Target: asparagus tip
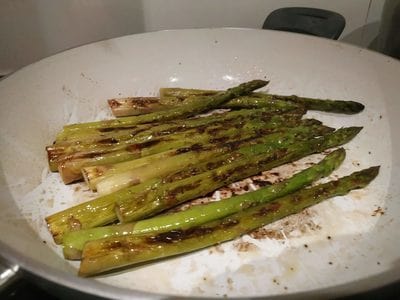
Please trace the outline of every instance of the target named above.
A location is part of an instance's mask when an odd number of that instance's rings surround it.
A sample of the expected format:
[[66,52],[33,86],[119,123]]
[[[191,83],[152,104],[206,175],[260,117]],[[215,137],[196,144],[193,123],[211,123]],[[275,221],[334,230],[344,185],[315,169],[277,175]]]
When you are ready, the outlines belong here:
[[359,132],[364,128],[361,126],[355,126],[353,127],[349,127],[351,128],[355,129],[353,130]]
[[374,178],[378,175],[380,170],[380,166],[373,166],[371,167],[367,169],[366,168],[366,172],[368,172],[372,178]]
[[353,174],[349,176],[353,176],[353,180],[354,182],[358,182],[358,186],[355,188],[363,188],[368,184],[375,179],[378,174],[379,174],[380,166],[373,166],[353,173]]
[[[244,89],[249,91],[250,92],[257,89],[261,88],[269,84],[269,81],[259,79],[255,79],[248,82],[245,82],[239,85],[238,87],[239,89],[244,88]],[[227,89],[230,90],[232,89]]]
[[357,113],[362,111],[366,108],[365,107],[362,103],[351,101],[353,107],[351,108],[353,108],[352,111],[353,113]]

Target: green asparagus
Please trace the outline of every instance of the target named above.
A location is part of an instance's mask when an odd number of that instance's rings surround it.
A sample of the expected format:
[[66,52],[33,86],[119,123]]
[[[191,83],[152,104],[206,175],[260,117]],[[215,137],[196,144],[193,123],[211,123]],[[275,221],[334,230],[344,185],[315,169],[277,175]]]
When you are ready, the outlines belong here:
[[[82,167],[101,165],[120,162],[138,158],[173,149],[206,143],[213,144],[224,143],[235,140],[239,140],[270,133],[270,125],[275,126],[274,123],[265,122],[259,119],[248,121],[244,123],[240,121],[220,124],[205,127],[197,127],[184,132],[157,137],[141,143],[131,143],[117,144],[114,146],[106,146],[92,150],[79,152],[65,155],[58,159],[58,170],[64,183],[70,183],[82,179]],[[196,135],[196,139],[192,138]]]
[[[104,171],[102,175],[93,180],[94,174],[89,177],[85,168],[82,171],[86,180],[89,184],[89,188],[94,186],[100,196],[131,185],[137,184],[149,179],[156,177],[161,177],[171,173],[184,172],[189,176],[193,176],[208,169],[212,166],[215,168],[221,165],[229,159],[236,148],[240,147],[241,151],[249,147],[248,144],[253,145],[259,143],[264,144],[268,143],[270,148],[283,146],[304,139],[329,133],[334,129],[320,125],[306,126],[300,126],[310,120],[303,120],[296,128],[282,128],[276,132],[259,138],[254,138],[236,141],[232,143],[225,143],[222,145],[200,146],[188,148],[193,151],[187,151],[174,156],[165,157],[162,161],[154,161],[150,164],[144,165],[137,167],[137,163],[133,160],[114,165],[114,169],[108,171]],[[134,165],[128,169],[127,165]]]
[[156,188],[147,190],[145,192],[122,199],[116,200],[116,212],[120,222],[127,222],[139,220],[153,215],[178,204],[204,195],[221,187],[228,184],[256,174],[261,171],[269,169],[301,158],[310,154],[323,151],[329,148],[341,145],[352,139],[362,128],[357,127],[350,127],[337,130],[336,132],[323,136],[276,149],[270,153],[257,152],[258,148],[254,147],[255,153],[251,156],[246,155],[233,160],[229,163],[216,169],[202,173],[192,177],[186,178],[167,184],[159,184]]
[[[288,96],[260,93],[252,93],[248,95],[248,105],[251,107],[259,107],[268,106],[271,101],[287,101],[297,104],[304,105],[307,110],[315,110],[338,113],[349,114],[354,114],[360,112],[364,109],[364,105],[358,102],[352,101],[335,100],[301,97],[293,95]],[[188,97],[195,96],[193,95],[200,96],[206,95],[211,96],[219,91],[215,91],[194,89],[166,88],[161,88],[160,91],[161,98],[166,97],[170,98],[175,97],[179,99],[183,102]],[[246,107],[246,102],[244,102],[241,107]],[[252,96],[255,99],[251,100]],[[257,102],[259,103],[253,103],[253,101]],[[229,101],[225,104],[228,105]]]
[[358,127],[341,128],[333,133],[281,149],[277,149],[267,154],[259,154],[260,145],[254,145],[254,155],[249,155],[243,159],[232,157],[228,164],[213,170],[186,179],[163,183],[158,179],[150,180],[138,185],[126,188],[67,209],[47,217],[46,221],[56,243],[61,243],[64,233],[71,231],[105,225],[114,221],[118,218],[125,223],[148,216],[184,201],[206,194],[222,186],[276,166],[299,159],[307,155],[344,144],[351,140],[362,129]]
[[[112,99],[108,102],[111,110],[114,116],[121,117],[132,116],[139,115],[167,110],[180,105],[185,102],[185,100],[177,97],[162,97],[158,98],[154,97],[132,97],[128,98]],[[283,113],[303,109],[303,104],[275,99],[267,100],[263,97],[257,96],[257,93],[249,96],[243,96],[229,100],[221,105],[220,108],[227,109],[237,109],[262,108],[271,113]],[[147,103],[144,106],[143,103]]]
[[264,188],[252,193],[248,193],[228,199],[203,205],[196,206],[184,211],[158,216],[133,223],[129,223],[88,229],[67,233],[63,239],[63,247],[64,257],[68,259],[80,259],[84,244],[88,241],[113,236],[118,236],[130,234],[140,234],[154,232],[158,233],[178,229],[187,229],[191,227],[195,227],[210,221],[215,220],[240,211],[260,203],[266,202],[293,192],[302,188],[323,177],[327,176],[342,163],[345,156],[345,150],[341,148],[327,155],[322,161],[296,174],[290,178],[279,183]]
[[165,124],[158,125],[146,130],[135,129],[112,131],[105,134],[98,131],[88,136],[80,136],[76,139],[62,142],[58,142],[46,148],[49,164],[52,171],[56,171],[59,163],[66,159],[70,159],[69,155],[75,154],[75,156],[84,155],[88,156],[93,153],[99,153],[102,151],[119,148],[129,144],[149,142],[151,140],[174,134],[184,134],[195,129],[200,132],[212,126],[224,127],[236,127],[242,124],[250,123],[258,121],[268,124],[273,124],[278,121],[281,125],[284,118],[288,124],[293,124],[301,118],[301,115],[295,114],[290,114],[273,116],[267,113],[262,109],[257,110],[248,110],[237,112],[229,112],[229,113],[206,117]]
[[379,171],[379,167],[373,167],[352,174],[346,177],[310,188],[301,190],[270,202],[264,203],[218,220],[212,221],[203,225],[183,230],[179,229],[162,233],[139,235],[127,235],[119,237],[113,237],[90,241],[84,245],[79,275],[85,277],[122,267],[185,253],[193,251],[234,239],[253,230],[292,214],[297,213],[308,207],[335,196],[345,195],[352,190],[365,187],[376,177]]
[[257,89],[263,87],[268,84],[268,81],[260,80],[251,80],[253,81],[246,82],[222,92],[219,92],[211,96],[198,96],[189,97],[185,103],[177,107],[164,111],[147,114],[146,115],[120,118],[115,120],[102,121],[68,125],[64,126],[64,130],[68,131],[72,131],[91,128],[104,128],[117,127],[129,125],[133,125],[171,120],[183,118],[205,112],[218,107],[223,103],[233,98],[248,94]]

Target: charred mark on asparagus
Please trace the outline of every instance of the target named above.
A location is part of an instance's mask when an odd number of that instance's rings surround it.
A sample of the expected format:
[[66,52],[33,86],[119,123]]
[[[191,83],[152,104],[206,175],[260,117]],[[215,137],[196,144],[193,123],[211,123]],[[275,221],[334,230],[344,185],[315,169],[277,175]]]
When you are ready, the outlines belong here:
[[176,201],[176,197],[178,193],[179,194],[189,191],[198,187],[201,185],[201,180],[198,180],[191,183],[185,185],[179,186],[173,189],[168,191],[164,196],[164,197],[166,200],[166,202],[170,202],[174,203]]
[[204,150],[204,146],[202,144],[198,143],[196,144],[194,144],[188,147],[183,147],[176,150],[176,154],[181,154],[193,151],[194,152],[196,152]]
[[155,243],[156,244],[169,244],[179,242],[183,240],[198,237],[205,235],[210,234],[214,231],[220,229],[228,229],[228,228],[239,224],[239,221],[234,219],[229,219],[222,222],[215,227],[194,227],[184,230],[174,230],[167,232],[158,234],[147,238],[147,243],[151,244]]
[[262,217],[267,215],[271,213],[273,213],[279,210],[281,206],[281,204],[276,202],[273,202],[268,205],[262,207],[258,210],[254,212],[253,216],[256,217]]
[[107,138],[99,140],[98,143],[101,144],[117,144],[119,142],[116,138],[112,137],[111,138]]
[[[158,103],[160,99],[159,97],[133,97],[131,98],[124,98],[129,101],[124,101],[129,104],[133,107],[138,108],[147,108],[152,104]],[[122,104],[120,100],[114,99],[109,99],[108,102],[109,106],[113,109],[120,107]]]
[[103,133],[115,131],[122,130],[128,130],[126,129],[133,130],[131,133],[133,135],[137,134],[146,130],[150,127],[146,126],[125,126],[127,127],[122,126],[120,127],[117,126],[113,127],[105,127],[96,129],[98,132]]
[[139,143],[127,146],[126,149],[128,151],[132,152],[136,152],[142,150],[142,149],[157,145],[163,141],[168,141],[167,137],[162,140],[161,139],[146,141],[148,142]]

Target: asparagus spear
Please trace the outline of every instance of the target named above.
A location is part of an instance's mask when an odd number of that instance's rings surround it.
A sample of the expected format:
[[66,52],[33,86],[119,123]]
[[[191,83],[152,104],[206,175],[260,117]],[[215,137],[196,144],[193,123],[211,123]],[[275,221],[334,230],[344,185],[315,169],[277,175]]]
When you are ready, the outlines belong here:
[[[256,119],[245,123],[232,121],[227,129],[227,123],[218,125],[203,127],[197,127],[184,132],[162,136],[140,143],[126,143],[112,147],[108,146],[101,148],[64,155],[57,160],[59,173],[65,184],[69,183],[82,179],[82,175],[81,171],[83,167],[114,163],[135,159],[145,156],[173,149],[190,146],[196,144],[208,143],[213,144],[225,142],[251,137],[262,134],[269,133],[269,129],[265,129],[266,123],[261,120]],[[195,135],[196,139],[192,139]]]
[[[62,234],[67,231],[104,225],[114,221],[117,218],[114,211],[114,203],[119,199],[126,199],[134,197],[139,198],[144,196],[149,191],[157,187],[161,182],[158,177],[135,186],[129,187],[113,193],[68,209],[64,211],[55,214],[46,218],[50,230],[56,242],[61,244],[62,238]],[[251,162],[253,154],[258,154],[268,148],[270,144],[266,144],[264,147],[256,144],[238,153],[232,153],[227,161],[231,161],[237,158],[238,155],[247,155]],[[178,180],[176,177],[168,181]],[[238,169],[236,173],[240,173]]]
[[[158,98],[154,97],[130,97],[128,98],[120,98],[108,100],[109,106],[114,116],[121,117],[139,115],[162,111],[170,109],[175,106],[182,105],[186,100],[176,97],[162,97]],[[283,113],[303,108],[302,103],[297,103],[275,99],[273,100],[266,101],[265,97],[260,97],[255,94],[248,96],[243,96],[229,100],[221,105],[220,108],[229,109],[236,109],[263,108],[271,113]],[[144,106],[143,103],[147,103]]]
[[170,139],[172,136],[178,139],[186,135],[209,130],[215,130],[240,124],[245,121],[245,119],[240,118],[233,120],[229,120],[219,123],[208,125],[198,126],[191,128],[186,128],[184,125],[178,128],[169,126],[162,125],[157,127],[134,135],[130,132],[124,132],[122,136],[107,138],[103,138],[96,142],[87,141],[83,140],[72,144],[57,144],[47,147],[48,159],[51,166],[57,166],[64,160],[70,160],[74,158],[94,156],[115,151],[121,150],[130,145],[142,143],[151,144],[151,141],[159,141],[162,139]]
[[83,257],[78,274],[84,277],[127,266],[189,252],[234,239],[253,230],[292,214],[297,213],[310,206],[332,197],[344,195],[352,190],[362,188],[369,184],[377,175],[380,167],[372,167],[342,178],[299,191],[270,202],[264,203],[218,220],[212,221],[201,226],[187,229],[172,230],[168,232],[143,235],[129,235],[118,237],[113,237],[91,241],[85,244],[83,251]]
[[278,148],[270,154],[266,154],[261,147],[254,147],[255,152],[254,155],[240,157],[225,165],[213,170],[167,184],[160,185],[155,189],[150,189],[144,193],[116,201],[115,210],[119,220],[123,222],[135,221],[153,215],[178,204],[207,194],[225,185],[259,173],[262,170],[266,170],[303,157],[341,144],[348,141],[362,129],[358,127],[350,127],[337,130],[336,132],[317,138],[289,145],[284,148]]
[[[233,155],[227,151],[232,150],[232,147],[223,147],[209,150],[208,149],[188,152],[180,155],[167,158],[163,161],[159,161],[159,163],[154,163],[118,173],[102,177],[96,184],[96,189],[99,195],[104,195],[135,184],[138,184],[155,177],[161,178],[175,171],[177,177],[181,179],[189,176],[193,176],[200,173],[222,165]],[[331,131],[331,128],[318,126],[309,128],[295,128],[303,132],[296,134],[294,129],[292,138],[292,132],[288,132],[289,138],[284,138],[278,133],[268,136],[268,141],[271,150],[275,147],[282,147],[282,143],[289,144],[306,137],[310,137]],[[267,143],[267,139],[264,139],[263,143]],[[243,151],[244,146],[239,152]],[[236,146],[239,143],[235,142]]]
[[64,156],[76,153],[83,155],[88,155],[91,153],[98,153],[105,150],[115,149],[124,145],[147,142],[165,136],[175,134],[184,134],[194,130],[203,131],[212,126],[224,127],[237,126],[241,124],[259,121],[268,124],[285,119],[292,124],[300,119],[300,115],[294,114],[278,116],[266,115],[264,110],[256,110],[251,112],[247,111],[236,114],[231,113],[223,116],[202,118],[171,124],[163,124],[143,131],[135,130],[121,130],[117,132],[119,134],[96,135],[97,140],[94,140],[93,136],[88,138],[76,140],[72,142],[57,143],[50,146],[46,147],[49,163],[52,169],[56,168]]
[[[140,158],[140,159],[129,160],[121,163],[113,164],[89,166],[82,169],[84,176],[88,183],[90,188],[95,189],[96,179],[107,173],[112,174],[116,174],[154,162],[165,159],[167,157],[173,156],[183,152],[191,151],[190,147],[185,147],[182,149],[175,149]],[[278,115],[274,116],[270,116],[270,119],[266,121],[264,129],[269,131],[270,133],[300,125],[306,126],[318,125],[322,123],[314,119],[308,119],[300,120],[300,116],[296,115]],[[244,135],[242,141],[246,140]],[[198,147],[195,143],[194,146]]]
[[[109,139],[126,140],[138,135],[146,135],[148,136],[153,134],[162,135],[182,131],[189,128],[214,124],[240,119],[257,118],[267,119],[272,117],[268,109],[259,108],[261,109],[243,109],[239,111],[231,111],[208,115],[208,116],[183,119],[159,123],[142,124],[124,127],[125,126],[116,127],[88,129],[70,132],[61,132],[56,139],[56,144],[65,145],[87,143],[91,144],[99,141],[104,144]],[[296,111],[294,112],[290,112],[290,116],[305,114],[305,111]]]
[[[314,110],[346,114],[354,114],[364,110],[364,105],[358,102],[350,101],[324,99],[320,99],[301,97],[293,95],[287,96],[268,94],[254,93],[248,96],[242,96],[228,101],[220,106],[220,108],[231,109],[238,109],[263,108],[267,109],[272,113],[281,113],[296,110],[303,106],[308,110]],[[110,105],[111,110],[115,116],[125,116],[138,115],[148,113],[151,109],[150,107],[145,110],[136,107],[135,104],[136,98],[122,98],[121,100],[117,99],[113,99],[113,106]],[[172,108],[173,104],[164,105],[160,104],[165,100],[162,96],[158,101],[158,105],[154,105],[154,111],[161,111]],[[184,103],[186,99],[175,98],[175,103]],[[152,98],[155,103],[157,98]],[[118,103],[118,109],[115,107]],[[170,99],[173,97],[168,97],[166,98]]]
[[[260,100],[259,101],[258,105],[268,105],[269,101],[283,100],[304,105],[309,110],[317,110],[337,113],[352,114],[360,112],[364,109],[364,105],[360,103],[352,101],[321,99],[304,97],[294,96],[296,95],[288,96],[260,93],[252,93],[248,95]],[[215,95],[212,93],[217,93],[218,91],[191,89],[169,88],[161,88],[160,93],[161,97],[175,97],[182,100],[194,95],[198,96],[207,95]],[[244,104],[242,107],[246,107]],[[265,101],[260,101],[262,99]]]
[[[139,159],[130,160],[115,164],[90,166],[82,168],[83,175],[88,184],[91,189],[95,189],[95,186],[99,178],[104,176],[107,174],[117,174],[135,168],[152,163],[155,163],[166,158],[185,152],[193,150],[191,147],[185,147],[181,149],[175,149],[143,157]],[[277,115],[275,116],[270,116],[269,120],[265,119],[264,129],[271,133],[284,130],[284,128],[290,128],[298,125],[307,126],[318,125],[322,123],[314,119],[308,119],[300,120],[300,115]],[[241,136],[241,141],[246,141],[245,136]],[[236,144],[240,144],[240,141],[235,141]],[[192,145],[197,147],[197,144]]]
[[219,148],[213,149],[207,149],[203,150],[199,144],[199,149],[194,151],[187,152],[179,155],[172,156],[160,161],[139,167],[101,177],[95,184],[95,189],[99,195],[106,195],[124,188],[141,183],[153,178],[159,178],[168,174],[172,171],[185,169],[190,166],[195,162],[201,162],[213,159],[222,160],[227,155],[222,155],[225,151]]
[[77,124],[73,124],[64,126],[64,130],[78,130],[90,128],[119,127],[122,125],[132,125],[157,122],[176,119],[191,116],[214,109],[223,103],[233,98],[245,95],[268,84],[268,81],[260,80],[253,80],[229,89],[223,92],[219,92],[212,96],[191,97],[183,104],[175,108],[160,112],[151,113],[146,115],[120,118],[115,120],[93,122]]
[[131,169],[137,168],[159,162],[171,157],[197,149],[201,145],[195,144],[190,147],[185,147],[166,151],[142,157],[142,158],[125,161],[120,163],[112,164],[91,166],[82,168],[83,176],[88,186],[92,191],[96,191],[96,184],[103,178],[124,172],[125,172]]
[[[63,235],[67,232],[90,228],[108,224],[117,220],[115,209],[116,202],[123,206],[119,211],[120,217],[125,221],[131,221],[147,214],[154,213],[159,209],[165,209],[170,205],[174,205],[184,200],[189,200],[208,193],[222,186],[258,173],[259,172],[303,157],[307,155],[344,144],[351,140],[361,130],[359,126],[339,129],[331,134],[300,143],[285,149],[279,149],[267,155],[263,154],[255,155],[243,160],[237,159],[223,167],[197,175],[191,178],[187,178],[176,182],[169,182],[163,183],[157,179],[153,179],[138,185],[129,187],[105,196],[100,197],[70,208],[47,217],[46,221],[49,229],[56,243],[62,243]],[[162,203],[156,199],[148,201],[147,205],[141,205],[141,210],[135,213],[135,206],[139,206],[141,201],[149,200],[149,195],[154,194],[157,189],[161,193],[169,191],[169,193],[164,194]],[[259,145],[255,145],[255,153],[257,154]],[[201,186],[193,186],[201,182]],[[184,190],[189,188],[194,190]]]
[[168,122],[163,124],[156,124],[149,126],[149,124],[139,125],[127,129],[107,128],[106,133],[104,128],[98,129],[83,130],[66,135],[61,134],[57,139],[55,144],[46,147],[49,164],[51,171],[57,171],[62,156],[66,155],[70,153],[87,151],[86,153],[109,146],[115,146],[122,143],[133,142],[139,143],[151,140],[155,138],[171,134],[182,133],[191,129],[202,127],[209,125],[224,125],[229,126],[228,122],[246,122],[250,120],[254,121],[258,119],[261,121],[270,123],[287,119],[288,124],[292,124],[301,118],[302,112],[273,116],[263,109],[256,110],[246,110],[236,111],[213,115],[206,117],[175,121]]
[[90,188],[94,189],[101,195],[109,193],[131,185],[137,184],[154,177],[159,177],[172,172],[177,172],[194,165],[188,172],[192,176],[207,169],[209,165],[217,167],[222,164],[233,154],[228,153],[239,147],[245,147],[249,144],[264,143],[269,143],[271,147],[276,146],[282,147],[283,143],[288,144],[298,140],[320,135],[333,131],[332,128],[319,125],[306,126],[308,119],[300,122],[298,127],[292,128],[283,128],[275,130],[271,130],[271,134],[255,139],[247,139],[236,141],[222,145],[215,145],[191,147],[184,153],[168,156],[161,160],[152,161],[151,163],[138,165],[135,160],[114,164],[113,168],[108,169],[104,168],[100,176],[96,176],[99,172],[93,167],[83,168],[82,171],[84,177]]
[[320,162],[296,174],[290,178],[279,183],[261,189],[252,193],[248,193],[228,199],[203,205],[196,206],[184,211],[158,216],[133,223],[129,223],[88,229],[67,233],[63,239],[63,247],[64,257],[68,259],[80,259],[84,244],[88,241],[113,236],[118,236],[131,234],[156,233],[179,229],[187,229],[191,227],[195,227],[213,220],[222,218],[229,215],[261,203],[267,202],[300,189],[323,177],[327,176],[342,163],[345,157],[345,152],[343,147],[330,153]]

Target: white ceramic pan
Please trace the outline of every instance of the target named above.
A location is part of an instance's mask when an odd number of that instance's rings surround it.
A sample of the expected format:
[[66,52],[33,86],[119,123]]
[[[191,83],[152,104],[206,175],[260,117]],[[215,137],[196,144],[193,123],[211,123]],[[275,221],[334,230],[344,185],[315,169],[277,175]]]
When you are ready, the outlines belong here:
[[[67,51],[24,68],[0,82],[0,189],[1,193],[0,216],[0,250],[9,265],[19,267],[57,284],[98,296],[121,298],[170,295],[211,297],[234,296],[303,296],[307,294],[335,296],[368,290],[400,279],[400,164],[400,144],[397,131],[400,124],[400,63],[388,57],[338,42],[301,35],[261,30],[223,29],[202,29],[198,30],[167,31],[129,36],[96,43]],[[345,162],[334,174],[341,175],[373,165],[381,165],[380,175],[364,190],[355,191],[344,197],[337,197],[314,207],[304,213],[268,227],[272,234],[263,239],[254,239],[248,236],[219,246],[110,275],[89,279],[81,279],[76,276],[77,265],[65,261],[46,229],[43,218],[47,215],[89,198],[79,185],[63,186],[57,175],[48,173],[45,149],[65,123],[89,121],[110,116],[105,99],[121,96],[155,95],[160,87],[171,86],[222,89],[256,78],[272,80],[267,91],[274,93],[361,101],[367,107],[361,114],[348,116],[320,113],[311,114],[329,125],[336,126],[364,125],[363,131],[345,147],[348,153]]]

